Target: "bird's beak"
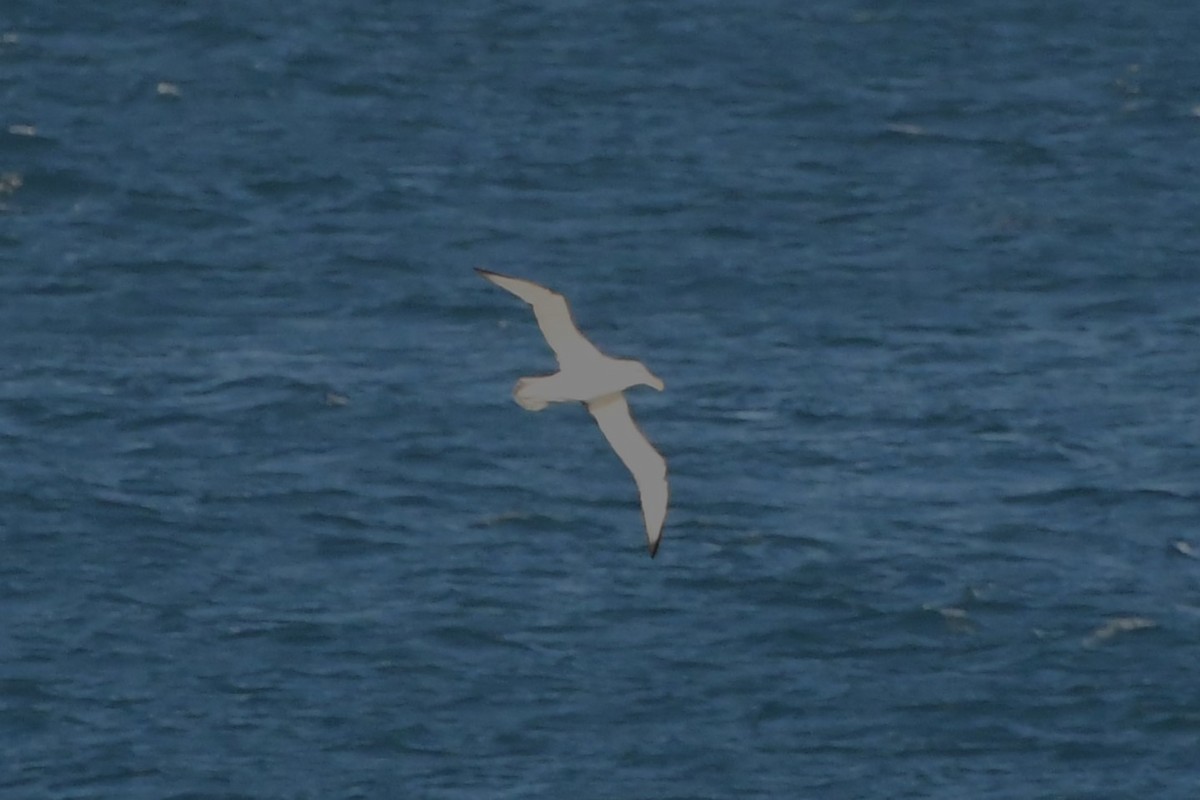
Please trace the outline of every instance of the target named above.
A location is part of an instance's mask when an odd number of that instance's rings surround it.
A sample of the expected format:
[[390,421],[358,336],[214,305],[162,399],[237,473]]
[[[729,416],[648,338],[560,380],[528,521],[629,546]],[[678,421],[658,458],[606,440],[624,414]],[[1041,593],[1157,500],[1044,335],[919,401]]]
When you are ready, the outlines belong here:
[[658,391],[664,391],[665,387],[665,383],[661,379],[651,374],[651,381],[650,386]]

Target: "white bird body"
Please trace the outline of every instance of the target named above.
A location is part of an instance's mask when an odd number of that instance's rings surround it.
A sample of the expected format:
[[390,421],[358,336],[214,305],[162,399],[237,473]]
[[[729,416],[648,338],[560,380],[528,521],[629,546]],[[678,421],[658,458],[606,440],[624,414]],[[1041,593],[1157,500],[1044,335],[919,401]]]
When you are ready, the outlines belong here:
[[547,403],[566,402],[589,402],[613,392],[620,392],[640,383],[644,366],[637,362],[618,360],[599,355],[569,366],[552,375],[523,378],[518,381],[513,393],[518,403],[530,410],[541,410]]
[[603,434],[633,476],[639,490],[650,556],[656,555],[666,515],[669,495],[665,461],[641,431],[633,419],[623,393],[632,386],[647,385],[660,391],[664,389],[663,382],[638,361],[612,358],[602,353],[581,334],[573,321],[566,299],[561,295],[535,283],[477,269],[483,277],[525,301],[533,308],[539,327],[558,360],[560,371],[551,375],[521,378],[514,388],[514,399],[526,410],[540,411],[552,403],[583,402],[596,420]]

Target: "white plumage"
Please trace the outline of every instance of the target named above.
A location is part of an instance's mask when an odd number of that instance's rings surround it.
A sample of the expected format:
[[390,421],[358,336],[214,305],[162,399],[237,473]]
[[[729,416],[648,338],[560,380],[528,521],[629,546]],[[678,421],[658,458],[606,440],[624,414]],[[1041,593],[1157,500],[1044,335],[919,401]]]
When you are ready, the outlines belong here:
[[545,376],[520,378],[514,389],[514,399],[525,409],[538,412],[551,403],[575,401],[584,403],[614,450],[633,476],[639,491],[650,555],[655,556],[661,539],[669,498],[666,463],[634,422],[623,391],[635,385],[646,385],[662,392],[664,383],[639,361],[612,358],[601,353],[576,327],[566,300],[562,295],[532,282],[478,269],[480,275],[523,300],[532,307],[540,329],[558,361],[560,372]]

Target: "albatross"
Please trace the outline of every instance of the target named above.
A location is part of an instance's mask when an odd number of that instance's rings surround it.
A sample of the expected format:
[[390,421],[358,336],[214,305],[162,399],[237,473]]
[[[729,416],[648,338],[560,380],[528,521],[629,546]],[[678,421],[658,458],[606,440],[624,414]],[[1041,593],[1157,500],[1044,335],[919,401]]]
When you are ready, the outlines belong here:
[[669,493],[665,461],[635,423],[623,392],[632,386],[643,385],[662,391],[665,384],[640,361],[608,357],[592,344],[577,328],[565,297],[536,283],[477,268],[481,276],[530,305],[542,334],[558,360],[559,372],[547,376],[525,377],[518,380],[513,391],[515,401],[529,411],[541,411],[551,403],[574,402],[583,403],[618,456],[631,473],[639,491],[650,557],[656,556],[667,511]]

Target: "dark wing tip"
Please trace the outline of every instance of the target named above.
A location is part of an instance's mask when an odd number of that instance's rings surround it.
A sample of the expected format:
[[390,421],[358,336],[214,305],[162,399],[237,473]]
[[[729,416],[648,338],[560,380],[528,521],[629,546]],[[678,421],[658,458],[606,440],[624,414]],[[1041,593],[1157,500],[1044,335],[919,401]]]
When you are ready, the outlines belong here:
[[660,538],[653,542],[648,542],[648,547],[650,556],[652,559],[655,557],[661,542],[661,535]]
[[479,267],[474,267],[475,271],[482,276],[487,277],[497,277],[512,280],[523,280],[512,276]]

